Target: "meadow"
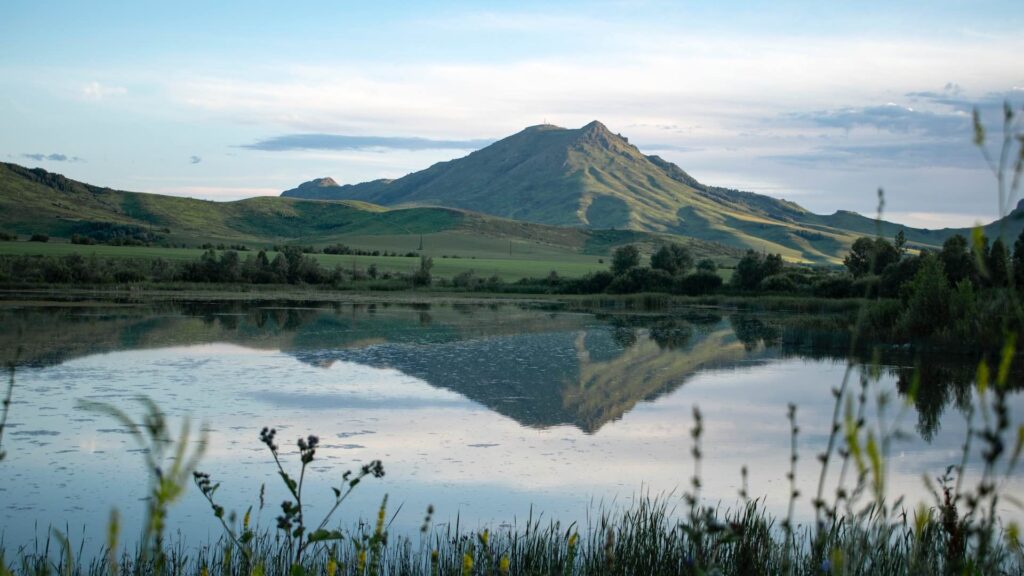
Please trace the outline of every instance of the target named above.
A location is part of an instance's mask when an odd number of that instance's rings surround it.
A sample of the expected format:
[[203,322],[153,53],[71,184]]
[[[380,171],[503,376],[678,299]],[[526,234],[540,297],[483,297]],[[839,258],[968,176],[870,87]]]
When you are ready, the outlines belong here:
[[[449,238],[436,244],[435,248],[424,249],[422,253],[434,258],[433,275],[447,279],[469,270],[484,278],[496,275],[503,281],[514,281],[526,277],[546,277],[554,270],[560,277],[575,278],[607,268],[603,257],[579,255],[533,247],[518,257],[502,256],[499,244],[480,246],[467,252],[458,239]],[[6,241],[0,243],[0,255],[29,255],[62,256],[70,254],[95,255],[104,257],[185,261],[197,260],[206,251],[198,248],[172,248],[153,246],[78,245],[65,242],[51,242]],[[420,266],[420,257],[393,256],[339,255],[317,253],[312,255],[324,268],[331,269],[337,266],[364,270],[375,264],[381,272],[412,273]],[[365,241],[355,238],[346,240],[347,245],[364,250],[383,250],[407,252],[416,248],[409,248],[411,238],[392,238],[389,242]],[[272,260],[278,253],[271,250],[266,253]],[[456,254],[469,254],[457,257],[444,257]],[[508,243],[504,243],[504,250],[508,251]]]

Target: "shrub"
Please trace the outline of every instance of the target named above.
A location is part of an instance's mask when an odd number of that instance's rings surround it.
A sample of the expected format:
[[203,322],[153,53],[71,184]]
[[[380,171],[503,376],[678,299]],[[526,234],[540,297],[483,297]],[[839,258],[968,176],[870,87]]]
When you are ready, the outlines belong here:
[[854,293],[853,286],[853,280],[850,276],[844,275],[835,275],[823,278],[814,283],[812,287],[812,292],[815,296],[827,298],[845,298],[859,295]]
[[700,270],[698,266],[698,272],[682,277],[678,282],[676,286],[676,292],[687,295],[703,295],[712,293],[721,288],[723,281],[721,277],[716,273]]
[[714,260],[708,259],[702,259],[697,265],[697,271],[700,272],[716,273],[718,268],[718,267]]
[[606,291],[614,279],[614,277],[609,271],[598,271],[587,275],[574,282],[577,288],[579,293],[600,293]]
[[880,281],[879,276],[869,275],[854,279],[851,288],[853,296],[858,297],[873,298],[877,297]]
[[48,242],[50,238],[47,234],[39,233],[35,233],[31,235],[30,240],[32,242]]
[[784,274],[775,274],[762,279],[758,285],[759,289],[763,291],[774,292],[796,292],[797,286],[793,279]]
[[452,278],[451,282],[454,287],[468,289],[474,289],[483,283],[483,279],[476,277],[476,276],[473,270],[468,270],[458,274]]
[[879,280],[879,295],[883,297],[898,297],[902,287],[912,281],[920,267],[921,258],[917,257],[910,257],[891,264],[884,269]]
[[609,293],[624,294],[644,291],[655,292],[668,292],[672,285],[672,276],[663,270],[655,270],[645,267],[630,268],[626,273],[616,276],[607,289]]

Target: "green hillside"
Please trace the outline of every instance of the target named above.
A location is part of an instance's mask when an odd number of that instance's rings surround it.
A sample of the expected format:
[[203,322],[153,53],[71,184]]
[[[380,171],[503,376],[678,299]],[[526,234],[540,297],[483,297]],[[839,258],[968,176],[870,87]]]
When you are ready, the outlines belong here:
[[[739,256],[735,249],[707,242],[626,230],[587,230],[576,227],[558,227],[510,220],[449,208],[427,207],[390,209],[360,201],[319,201],[265,196],[232,202],[218,202],[152,194],[119,191],[85,184],[39,169],[29,169],[13,164],[0,163],[0,230],[25,235],[40,233],[67,240],[75,234],[88,235],[110,230],[150,235],[155,245],[199,245],[205,243],[238,243],[260,246],[282,243],[300,243],[321,246],[340,243],[359,249],[479,259],[475,270],[483,270],[483,260],[537,261],[539,276],[555,268],[572,272],[603,268],[598,261],[617,246],[636,242],[650,249],[666,240],[687,243],[698,257],[710,257],[725,263]],[[504,267],[494,263],[485,267],[504,276]],[[473,269],[473,263],[452,263],[453,269]],[[550,262],[559,262],[567,266],[546,267]]]
[[[873,219],[842,210],[831,215],[817,215],[792,202],[753,193],[702,185],[679,167],[656,156],[646,156],[623,137],[612,133],[597,120],[577,130],[548,125],[533,126],[459,159],[443,162],[395,180],[381,180],[355,185],[338,186],[328,179],[315,180],[282,194],[287,197],[361,200],[387,206],[446,206],[531,222],[587,228],[622,229],[681,235],[737,247],[779,252],[792,261],[839,262],[853,240],[864,234],[875,234],[880,225]],[[889,237],[902,229],[913,247],[936,248],[953,230],[917,230],[882,221],[881,232]]]

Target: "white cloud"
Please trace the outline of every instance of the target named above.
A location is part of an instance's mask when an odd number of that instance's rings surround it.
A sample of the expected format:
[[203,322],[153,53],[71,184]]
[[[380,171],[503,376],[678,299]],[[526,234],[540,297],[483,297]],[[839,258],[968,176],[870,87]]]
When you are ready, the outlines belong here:
[[127,93],[126,88],[118,86],[110,86],[102,84],[96,81],[92,81],[81,87],[81,94],[85,99],[92,100],[101,100],[113,96],[123,95]]
[[885,214],[885,219],[913,227],[934,229],[941,228],[962,228],[973,227],[980,224],[987,224],[993,220],[992,215],[930,212],[890,212]]
[[[918,89],[945,86],[952,77],[978,95],[1020,83],[1015,55],[1024,50],[1024,40],[1007,40],[998,45],[984,45],[838,39],[757,38],[753,39],[690,37],[681,40],[669,37],[634,39],[628,55],[601,55],[521,60],[503,63],[372,64],[306,67],[283,66],[249,71],[246,76],[204,75],[175,79],[167,86],[176,99],[194,108],[221,115],[237,122],[273,125],[282,130],[336,132],[359,135],[394,134],[429,137],[495,137],[544,120],[573,127],[598,117],[613,129],[637,124],[699,126],[678,137],[691,139],[732,138],[738,130],[784,129],[765,122],[780,115],[849,106],[876,106]],[[639,139],[650,133],[665,138],[665,130],[640,127],[629,136]]]

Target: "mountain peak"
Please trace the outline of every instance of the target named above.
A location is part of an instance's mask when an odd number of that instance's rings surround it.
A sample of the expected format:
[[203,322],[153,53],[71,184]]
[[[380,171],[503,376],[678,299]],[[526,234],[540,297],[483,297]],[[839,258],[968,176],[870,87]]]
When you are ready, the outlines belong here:
[[336,182],[333,178],[329,177],[324,177],[311,180],[300,185],[299,187],[336,187],[340,185]]
[[319,190],[327,188],[340,188],[339,184],[331,177],[321,177],[302,183],[295,188],[282,193],[283,196],[303,197],[311,194],[315,197],[319,195]]
[[579,129],[578,141],[582,143],[596,144],[604,148],[610,148],[617,147],[621,142],[625,142],[625,139],[612,133],[605,125],[595,120]]

